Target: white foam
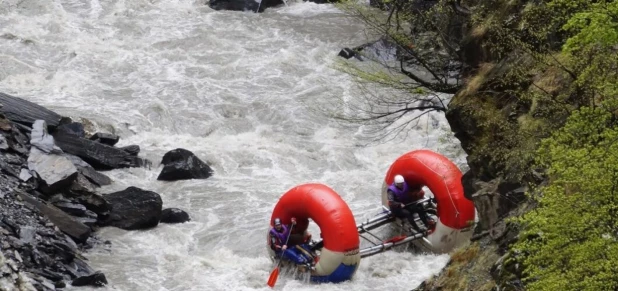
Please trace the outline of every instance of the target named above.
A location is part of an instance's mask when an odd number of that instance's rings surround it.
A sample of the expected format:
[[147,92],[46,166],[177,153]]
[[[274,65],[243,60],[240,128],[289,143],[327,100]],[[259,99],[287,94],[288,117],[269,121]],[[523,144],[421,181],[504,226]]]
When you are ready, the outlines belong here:
[[[102,290],[266,290],[266,281],[272,266],[264,250],[267,222],[278,198],[295,185],[311,182],[325,183],[340,194],[360,220],[380,209],[380,188],[387,169],[397,156],[417,148],[428,148],[443,152],[461,164],[466,162],[456,147],[439,143],[440,139],[450,136],[443,116],[436,113],[422,118],[410,136],[362,148],[367,127],[334,122],[323,115],[323,109],[341,110],[332,104],[357,102],[359,97],[352,78],[332,68],[340,48],[365,42],[362,27],[329,4],[294,1],[259,14],[245,12],[213,11],[197,0],[156,1],[148,0],[74,0],[45,2],[39,5],[29,0],[19,7],[13,1],[1,7],[0,32],[17,36],[13,40],[1,39],[3,47],[0,59],[11,60],[0,74],[0,91],[23,97],[49,107],[64,115],[89,118],[101,130],[114,132],[122,136],[118,146],[137,144],[142,148],[140,155],[155,162],[152,169],[119,169],[106,172],[116,182],[101,189],[105,193],[135,186],[160,193],[165,207],[179,207],[190,212],[192,222],[180,225],[162,225],[150,230],[128,232],[112,228],[103,229],[99,236],[112,242],[111,250],[100,247],[87,254],[92,266],[106,273],[110,285]],[[320,290],[344,290],[409,289],[440,269],[446,261],[446,256],[417,256],[407,253],[390,253],[363,260],[354,281],[320,285]],[[157,181],[162,154],[176,148],[187,148],[213,167],[215,174],[210,179],[169,182]],[[284,290],[313,290],[317,287],[282,274],[277,285]],[[310,229],[316,236],[319,231],[314,225]],[[434,118],[440,126],[434,127]]]

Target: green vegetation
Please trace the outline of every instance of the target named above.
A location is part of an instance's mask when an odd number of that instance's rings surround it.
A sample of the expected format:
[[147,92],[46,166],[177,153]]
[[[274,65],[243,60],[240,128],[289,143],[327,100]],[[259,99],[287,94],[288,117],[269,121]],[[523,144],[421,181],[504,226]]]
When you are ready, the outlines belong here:
[[[538,153],[538,163],[549,171],[550,183],[534,196],[540,207],[522,217],[521,222],[527,227],[520,242],[513,249],[520,254],[518,259],[524,262],[527,287],[531,290],[616,290],[618,286],[618,192],[618,2],[601,1],[597,3],[570,7],[576,10],[563,27],[571,36],[566,42],[563,51],[568,57],[568,65],[578,74],[574,83],[580,96],[586,96],[588,103],[572,113],[564,126],[543,141]],[[552,1],[557,5],[567,1]]]
[[[394,64],[382,64],[388,74],[373,75],[347,70],[365,83],[378,81],[381,87],[404,91],[416,98],[390,100],[389,106],[368,108],[387,110],[364,116],[378,121],[400,108],[423,111],[422,94],[457,92],[446,109],[447,117],[467,153],[470,167],[477,171],[476,177],[484,181],[500,178],[506,181],[523,184],[540,182],[537,172],[546,172],[547,179],[541,187],[535,187],[529,196],[536,208],[516,220],[523,229],[519,240],[507,251],[512,255],[504,261],[523,263],[523,281],[527,290],[618,290],[618,210],[618,55],[618,2],[606,0],[546,0],[542,1],[510,0],[443,0],[428,8],[419,8],[420,1],[389,0],[381,2],[382,11],[345,4],[352,15],[357,16],[395,45],[400,61]],[[468,288],[472,281],[465,270],[472,268],[488,272],[494,257],[483,250],[478,258],[461,260],[458,252],[443,274],[428,283],[435,287]],[[447,78],[444,63],[461,63],[460,67],[448,69],[459,73],[454,81]],[[502,275],[513,281],[518,279],[505,271]]]

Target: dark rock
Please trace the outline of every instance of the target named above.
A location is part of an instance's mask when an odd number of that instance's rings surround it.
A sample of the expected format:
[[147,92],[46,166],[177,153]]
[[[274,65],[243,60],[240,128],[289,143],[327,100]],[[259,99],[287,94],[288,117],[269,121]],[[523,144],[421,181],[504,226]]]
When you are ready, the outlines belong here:
[[0,168],[2,171],[3,172],[12,176],[12,177],[19,178],[20,176],[20,171],[13,166],[10,165],[4,161],[3,157],[0,156]]
[[73,259],[70,263],[64,264],[65,269],[70,273],[72,278],[82,277],[83,276],[87,276],[95,272],[94,271],[87,263],[82,260],[78,258]]
[[59,132],[54,136],[56,140],[56,144],[65,152],[79,157],[96,169],[99,170],[109,170],[118,168],[135,167],[140,167],[140,159],[135,157],[120,149],[79,137]]
[[190,217],[189,217],[188,213],[180,209],[174,208],[167,208],[162,211],[162,216],[160,222],[163,223],[181,223],[185,222],[190,221]]
[[36,173],[41,183],[39,189],[46,193],[54,193],[59,190],[72,184],[77,176],[77,170],[73,164],[65,157],[57,154],[47,154],[35,147],[33,147],[28,158],[28,166],[30,171]]
[[158,177],[157,180],[171,181],[187,179],[205,179],[211,176],[213,171],[209,166],[198,158],[191,152],[185,149],[179,148],[166,153],[163,158],[161,163],[165,166],[164,167]]
[[51,128],[58,126],[62,116],[37,104],[31,102],[23,99],[2,93],[0,93],[0,102],[3,106],[2,110],[8,119],[14,122],[20,123],[27,126],[31,126],[35,120],[40,119],[45,120],[46,124]]
[[63,124],[57,127],[56,132],[61,132],[77,136],[78,137],[84,138],[86,135],[85,131],[84,126],[82,123],[76,122],[70,122],[72,123]]
[[68,263],[71,262],[75,257],[76,252],[77,254],[77,246],[73,243],[72,243],[71,239],[67,239],[69,240],[63,241],[57,240],[53,241],[52,246],[56,251],[57,255],[58,253],[61,258],[64,263]]
[[74,181],[69,189],[70,194],[73,194],[70,196],[79,196],[85,194],[95,193],[95,190],[94,190],[96,186],[87,179],[84,175],[80,174],[78,174],[76,180]]
[[14,165],[18,165],[20,166],[25,163],[25,159],[20,156],[14,154],[8,153],[7,152],[4,156],[5,161],[10,164]]
[[338,56],[340,56],[346,59],[349,59],[353,57],[361,61],[363,61],[362,57],[358,54],[358,52],[352,49],[348,48],[344,48],[339,52]]
[[112,207],[108,218],[104,224],[128,230],[141,229],[153,227],[159,223],[162,213],[162,201],[160,195],[154,192],[145,190],[135,187],[129,187],[125,190],[104,195],[104,197]]
[[46,217],[58,227],[62,231],[74,239],[81,242],[85,242],[90,235],[91,231],[90,227],[87,226],[74,219],[74,218],[57,208],[39,201],[35,198],[26,193],[21,191],[17,191],[17,194],[27,203]]
[[[96,170],[91,166],[80,158],[76,156],[69,154],[63,154],[75,165],[79,173],[85,177],[91,182],[98,186],[102,186],[111,184],[112,180],[106,175],[101,173]],[[78,179],[79,181],[79,176]]]
[[108,283],[104,274],[98,271],[94,273],[86,276],[79,277],[73,280],[72,283],[73,286],[85,286],[90,285],[99,287],[104,286]]
[[[92,211],[98,215],[104,216],[109,214],[111,207],[107,201],[101,196],[97,194],[92,193],[88,195],[83,195],[76,198],[78,202],[84,205],[88,210]],[[91,217],[93,215],[88,215]]]
[[285,4],[282,0],[263,0],[259,3],[253,0],[209,0],[209,7],[215,10],[221,10],[244,11],[263,12],[265,9]]
[[76,220],[88,226],[93,227],[98,224],[98,220],[97,218],[87,217],[75,217]]
[[62,280],[54,282],[54,286],[57,288],[65,288],[66,286],[66,285],[65,281]]
[[33,285],[36,289],[37,290],[41,291],[52,290],[56,290],[56,288],[54,284],[50,281],[44,277],[34,276],[32,281]]
[[90,140],[107,145],[112,146],[113,146],[119,141],[119,137],[115,135],[107,133],[102,133],[98,132],[96,133],[90,137]]
[[[87,209],[84,205],[72,203],[63,202],[60,202],[52,204],[65,212],[74,216],[79,216],[81,217],[90,216],[86,214]],[[95,216],[96,218],[96,213]]]
[[27,156],[29,153],[29,140],[31,139],[20,130],[16,129],[11,131],[12,138],[8,139],[7,139],[10,149],[22,155]]
[[128,145],[130,146],[121,147],[120,149],[128,153],[133,156],[137,156],[139,154],[140,150],[140,149],[139,145]]
[[82,175],[78,175],[77,179],[73,183],[68,191],[65,192],[66,195],[79,203],[84,205],[87,209],[93,211],[99,215],[107,215],[111,207],[104,198],[94,192],[94,186]]

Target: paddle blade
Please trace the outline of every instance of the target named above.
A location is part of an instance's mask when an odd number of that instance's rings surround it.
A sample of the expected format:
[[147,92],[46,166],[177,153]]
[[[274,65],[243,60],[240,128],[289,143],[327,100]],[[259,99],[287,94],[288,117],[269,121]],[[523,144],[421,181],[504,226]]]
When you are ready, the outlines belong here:
[[383,242],[386,243],[395,243],[402,240],[406,238],[408,236],[403,235],[397,236]]
[[278,279],[279,271],[279,267],[276,267],[271,273],[268,281],[267,284],[269,287],[273,288],[276,283],[277,279]]

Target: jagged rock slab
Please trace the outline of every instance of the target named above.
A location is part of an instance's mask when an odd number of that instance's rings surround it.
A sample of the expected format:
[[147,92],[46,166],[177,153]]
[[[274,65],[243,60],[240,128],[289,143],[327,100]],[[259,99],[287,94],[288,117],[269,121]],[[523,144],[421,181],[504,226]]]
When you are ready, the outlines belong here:
[[44,107],[21,98],[2,93],[0,93],[0,102],[3,106],[2,110],[8,119],[14,122],[20,123],[29,127],[33,124],[35,120],[40,119],[45,120],[48,126],[54,128],[58,126],[62,117],[58,114]]
[[139,145],[128,145],[130,146],[121,147],[120,149],[128,153],[133,156],[137,156],[139,154],[140,150],[140,149]]
[[209,166],[198,158],[191,152],[185,149],[179,148],[168,152],[163,156],[161,164],[165,165],[158,177],[157,180],[171,181],[187,179],[205,179],[211,176],[213,171]]
[[143,229],[157,226],[160,220],[162,213],[162,200],[159,194],[154,192],[145,190],[135,187],[129,187],[124,190],[104,195],[104,199],[111,205],[111,210],[109,216],[104,225],[113,226],[127,230]]
[[80,158],[76,156],[64,153],[64,155],[75,165],[79,173],[85,177],[91,182],[95,185],[100,186],[108,185],[112,183],[112,181],[109,177],[104,174],[100,173],[87,163]]
[[49,135],[47,130],[47,126],[44,120],[35,120],[32,126],[30,144],[36,147],[42,151],[46,153],[52,153],[59,154],[63,152],[55,145],[53,136]]
[[[29,153],[29,138],[22,132],[23,128],[19,126],[14,126],[16,127],[12,127],[10,134],[6,135],[7,141],[10,149],[20,154],[27,156]],[[17,125],[17,123],[14,124]]]
[[74,181],[77,176],[77,168],[66,157],[55,154],[47,154],[35,147],[32,147],[30,155],[28,158],[28,166],[30,171],[36,173],[43,185],[40,186],[42,191],[48,193],[53,193],[61,189],[70,185]]
[[163,223],[183,223],[191,220],[187,212],[177,208],[167,208],[162,211],[162,216],[160,222]]
[[16,190],[17,194],[23,200],[46,217],[62,231],[75,240],[81,242],[86,242],[91,233],[91,229],[61,210],[51,205],[42,202],[22,191]]
[[98,133],[96,133],[90,137],[90,140],[104,144],[111,146],[113,146],[119,141],[119,137],[113,134],[97,132]]
[[108,283],[104,274],[98,271],[94,273],[86,276],[82,276],[77,278],[72,281],[72,285],[75,286],[85,286],[90,285],[99,287],[104,286]]
[[137,167],[143,166],[143,160],[139,158],[132,156],[123,150],[69,134],[58,132],[55,136],[56,144],[65,152],[79,157],[98,170],[109,170],[118,168]]

